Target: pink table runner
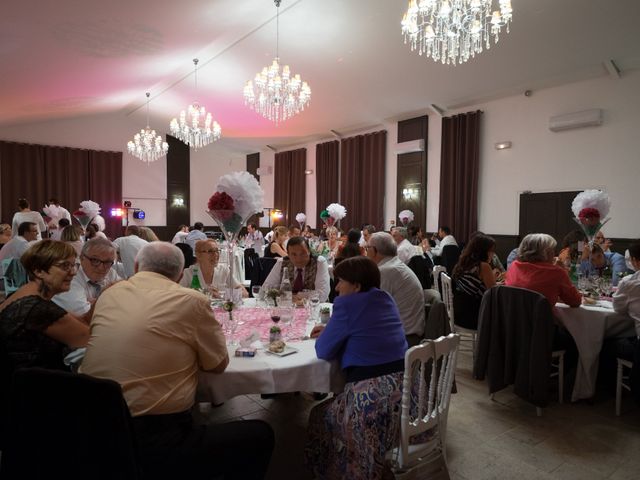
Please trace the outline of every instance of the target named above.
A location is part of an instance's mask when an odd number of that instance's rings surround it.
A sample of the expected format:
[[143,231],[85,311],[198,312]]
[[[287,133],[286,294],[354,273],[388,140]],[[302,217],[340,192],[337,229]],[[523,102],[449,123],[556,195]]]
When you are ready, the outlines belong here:
[[[268,308],[252,307],[241,307],[233,311],[233,318],[236,323],[235,333],[233,335],[233,339],[238,340],[249,337],[253,331],[257,331],[262,341],[268,341],[270,328],[276,324],[271,320],[271,312],[273,307]],[[282,320],[277,324],[282,330],[283,336],[289,340],[299,340],[306,334],[308,313],[304,308],[293,308],[293,319],[290,325],[285,325]],[[228,340],[232,340],[231,330],[229,322],[229,313],[220,308],[214,308],[214,313],[215,317],[221,324]]]

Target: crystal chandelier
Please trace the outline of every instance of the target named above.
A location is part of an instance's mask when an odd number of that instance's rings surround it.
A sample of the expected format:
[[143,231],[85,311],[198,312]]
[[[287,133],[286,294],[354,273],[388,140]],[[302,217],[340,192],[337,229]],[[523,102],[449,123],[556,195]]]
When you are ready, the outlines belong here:
[[506,32],[509,33],[509,25],[512,18],[511,0],[499,0],[500,11],[492,11],[493,0],[409,0],[409,5],[401,23],[405,43],[410,42],[412,52],[417,49],[420,55],[425,54],[434,60],[449,64],[463,63],[483,51],[483,44],[486,49],[490,48],[492,36],[498,43],[501,28],[506,25]]
[[311,92],[309,85],[302,81],[299,74],[292,76],[288,65],[284,66],[280,72],[279,45],[279,9],[281,0],[274,0],[277,10],[276,56],[271,66],[263,68],[261,72],[257,73],[253,81],[249,80],[246,84],[243,92],[245,103],[262,116],[277,124],[301,112],[309,103]]
[[[180,112],[179,120],[175,118],[170,121],[170,130],[172,135],[196,150],[220,139],[221,135],[221,128],[218,122],[212,120],[212,114],[206,112],[205,107],[194,101],[187,109]],[[197,71],[198,59],[193,59],[196,91],[197,93]]]
[[135,134],[133,140],[128,142],[127,147],[129,153],[133,156],[145,162],[151,163],[157,160],[167,154],[169,148],[167,142],[163,141],[161,136],[156,136],[156,131],[149,128],[149,103],[150,93],[146,92],[147,102],[146,108],[147,112],[147,124],[146,128]]

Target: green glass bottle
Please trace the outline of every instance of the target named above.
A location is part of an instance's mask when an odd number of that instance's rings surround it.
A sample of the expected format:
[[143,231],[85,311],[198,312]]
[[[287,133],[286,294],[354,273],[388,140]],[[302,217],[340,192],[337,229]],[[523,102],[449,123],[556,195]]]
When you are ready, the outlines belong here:
[[190,288],[193,289],[200,291],[202,289],[201,284],[199,280],[199,274],[198,276],[199,271],[198,266],[194,266],[193,271],[193,276],[191,281]]

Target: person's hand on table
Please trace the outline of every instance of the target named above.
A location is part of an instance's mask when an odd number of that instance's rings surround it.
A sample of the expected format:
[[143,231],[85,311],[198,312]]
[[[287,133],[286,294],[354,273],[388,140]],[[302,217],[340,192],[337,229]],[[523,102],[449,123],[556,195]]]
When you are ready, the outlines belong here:
[[317,325],[315,326],[314,326],[309,336],[311,337],[309,338],[316,338],[321,334],[325,327],[324,325]]

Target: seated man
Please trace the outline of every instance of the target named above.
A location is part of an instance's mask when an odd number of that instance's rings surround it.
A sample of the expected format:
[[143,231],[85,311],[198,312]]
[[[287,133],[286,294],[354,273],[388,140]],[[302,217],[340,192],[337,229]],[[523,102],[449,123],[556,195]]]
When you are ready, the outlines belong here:
[[445,226],[441,226],[438,230],[435,240],[437,246],[430,248],[431,254],[436,257],[442,255],[442,251],[445,246],[449,245],[453,245],[458,246],[456,239],[453,236],[449,227]]
[[18,228],[18,235],[5,244],[3,248],[0,251],[0,261],[13,258],[20,258],[25,251],[30,247],[32,243],[36,241],[39,232],[37,224],[30,222],[22,222]]
[[80,372],[93,376],[111,379],[121,384],[124,396],[131,413],[145,478],[237,478],[262,479],[266,473],[274,442],[273,433],[269,425],[261,421],[253,420],[211,425],[193,425],[190,409],[194,404],[199,369],[222,374],[229,362],[225,340],[220,326],[214,317],[207,299],[202,293],[178,286],[184,263],[183,253],[176,247],[166,242],[152,242],[142,247],[136,259],[134,276],[113,286],[104,292],[97,303],[91,325],[91,336]]
[[205,240],[208,238],[204,232],[204,225],[200,222],[196,222],[193,227],[193,228],[187,235],[184,240],[184,243],[187,243],[192,249],[195,253],[195,243],[199,240]]
[[397,245],[391,235],[385,232],[377,232],[372,234],[366,249],[367,256],[377,263],[381,276],[381,288],[393,297],[398,308],[408,344],[412,346],[418,344],[423,337],[425,326],[425,301],[423,289],[419,280],[413,271],[397,257]]
[[171,243],[175,244],[180,243],[184,243],[189,233],[189,228],[187,225],[181,224],[178,229],[173,238]]
[[113,268],[116,260],[116,250],[114,245],[108,240],[101,238],[96,238],[84,243],[80,257],[80,266],[71,283],[70,289],[53,297],[53,302],[73,314],[89,323],[92,313],[92,307],[103,289],[113,284],[121,279]]
[[589,246],[586,244],[581,257],[580,272],[587,277],[593,275],[602,276],[607,268],[611,275],[611,284],[616,287],[620,279],[620,274],[628,272],[624,256],[615,252],[603,252],[602,248],[595,242],[590,253]]
[[262,249],[265,244],[263,235],[255,223],[248,223],[247,226],[247,234],[245,238],[245,248],[253,248],[258,254],[262,255]]
[[124,269],[123,273],[126,278],[131,277],[134,273],[135,258],[141,248],[148,244],[148,242],[139,236],[140,231],[138,226],[134,225],[129,225],[126,230],[126,236],[115,239],[113,243],[116,248]]
[[407,228],[403,227],[396,227],[393,231],[392,236],[397,245],[397,256],[403,263],[408,264],[410,259],[417,254],[416,248],[411,243],[408,239],[408,233]]
[[629,248],[630,260],[635,273],[620,280],[617,291],[613,294],[613,307],[616,313],[631,317],[635,322],[636,335],[626,338],[618,338],[605,341],[602,352],[601,369],[603,365],[610,377],[615,378],[616,358],[621,358],[634,362],[634,367],[632,374],[632,390],[636,399],[640,401],[640,280],[640,240],[636,240]]
[[330,285],[330,281],[327,262],[323,257],[315,257],[311,255],[308,243],[303,237],[298,236],[289,239],[287,246],[287,252],[288,256],[282,259],[279,258],[266,279],[263,284],[263,290],[275,288],[280,288],[282,280],[282,273],[284,267],[288,268],[289,279],[291,284],[293,293],[295,294],[305,289],[318,291],[320,302],[326,302],[329,295]]

